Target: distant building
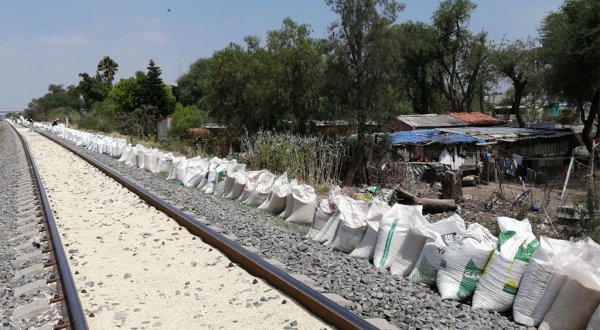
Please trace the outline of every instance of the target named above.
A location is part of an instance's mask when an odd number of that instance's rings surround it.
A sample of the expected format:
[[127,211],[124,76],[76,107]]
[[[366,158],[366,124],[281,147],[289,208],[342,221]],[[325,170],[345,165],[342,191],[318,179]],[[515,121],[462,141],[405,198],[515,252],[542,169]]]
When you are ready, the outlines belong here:
[[470,113],[431,114],[415,115],[402,115],[397,117],[391,124],[391,131],[409,131],[419,129],[432,129],[457,127],[476,126],[480,127],[505,125],[504,121],[479,112],[474,112]]

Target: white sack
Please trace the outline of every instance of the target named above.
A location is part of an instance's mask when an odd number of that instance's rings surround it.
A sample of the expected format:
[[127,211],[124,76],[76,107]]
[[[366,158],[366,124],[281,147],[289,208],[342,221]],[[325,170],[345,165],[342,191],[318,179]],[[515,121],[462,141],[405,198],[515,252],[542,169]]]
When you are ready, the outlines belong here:
[[137,163],[137,167],[141,169],[145,168],[144,167],[145,159],[145,154],[149,151],[142,147],[143,148],[138,149],[137,154],[136,152]]
[[179,157],[175,158],[172,163],[170,172],[168,178],[167,176],[167,180],[177,180],[181,181],[185,176],[185,172],[187,171],[187,159],[184,155]]
[[296,179],[292,179],[290,182],[290,188],[286,197],[286,205],[284,210],[280,215],[279,213],[279,217],[286,218],[290,216],[293,211],[293,195],[291,189],[294,186],[298,185],[298,183]]
[[308,238],[315,239],[321,230],[323,229],[327,222],[336,211],[337,209],[335,204],[331,204],[329,199],[324,198],[320,200],[316,207],[311,226],[307,235]]
[[260,205],[265,201],[269,194],[272,186],[276,178],[274,174],[267,171],[262,173],[258,180],[255,188],[247,199],[242,203],[247,205],[256,207]]
[[428,222],[422,214],[422,205],[409,205],[395,204],[382,218],[378,232],[373,261],[376,268],[389,268],[405,237],[410,227],[426,226]]
[[265,170],[260,170],[258,171],[254,171],[246,172],[247,176],[246,183],[243,190],[241,195],[240,196],[236,201],[243,202],[250,197],[250,196],[256,187],[257,184],[262,174],[268,172]]
[[183,185],[187,187],[194,187],[198,185],[198,184],[206,174],[208,170],[208,159],[203,159],[199,157],[195,157],[187,160],[187,167],[185,176],[182,181]]
[[149,150],[145,153],[144,160],[144,169],[152,173],[157,173],[158,171],[158,160],[160,155],[158,151],[159,150]]
[[391,208],[388,204],[382,201],[374,200],[371,204],[366,217],[367,231],[358,245],[350,254],[350,256],[365,259],[372,259],[374,254],[374,247],[376,243],[379,226],[383,215],[388,212]]
[[483,309],[500,312],[505,312],[510,310],[513,304],[521,279],[531,255],[536,251],[539,246],[539,242],[532,233],[530,224],[527,219],[520,221],[506,217],[498,217],[498,224],[501,232],[498,239],[498,246],[492,253],[473,296],[472,305],[474,309]]
[[213,157],[209,162],[208,168],[208,172],[206,176],[207,181],[199,187],[201,190],[207,194],[214,194],[214,187],[216,183],[217,177],[217,168],[222,164],[230,162],[228,161],[217,157]]
[[540,237],[540,247],[532,256],[524,273],[519,289],[515,298],[513,309],[513,316],[516,322],[528,326],[533,326],[537,327],[541,322],[544,316],[551,306],[562,286],[566,280],[566,275],[562,274],[558,271],[561,265],[556,263],[559,259],[560,255],[567,253],[571,249],[575,248],[575,243],[569,241]]
[[593,241],[585,240],[581,242],[578,242],[576,247],[567,251],[559,256],[557,263],[562,264],[558,271],[567,276],[567,279],[561,288],[552,305],[544,317],[538,329],[544,330],[563,329],[585,329],[588,325],[595,311],[600,303],[600,246]]
[[221,164],[217,168],[217,175],[214,187],[214,196],[226,196],[231,190],[235,181],[235,179],[227,181],[230,177],[230,172],[232,176],[234,172],[243,172],[245,169],[245,164],[237,164],[237,160],[230,160],[232,161],[225,162]]
[[141,145],[136,145],[135,147],[131,149],[131,151],[128,155],[127,160],[126,158],[125,164],[132,166],[137,166],[138,162],[137,161],[137,156],[140,149],[144,147],[139,146]]
[[120,158],[117,160],[120,162],[124,162],[128,160],[129,156],[132,151],[132,147],[128,146],[123,150],[123,151]]
[[247,176],[246,172],[242,171],[238,172],[234,172],[232,175],[234,182],[232,186],[231,191],[225,197],[225,198],[234,200],[238,199],[241,195],[245,186],[247,178]]
[[[340,212],[338,211],[330,217],[325,224],[319,233],[315,236],[314,240],[321,244],[331,241],[334,237],[340,222]],[[348,198],[350,197],[345,197]]]
[[591,318],[586,329],[587,330],[595,330],[600,329],[600,304],[596,309]]
[[258,208],[274,214],[278,214],[285,210],[287,196],[291,189],[288,181],[287,172],[285,172],[275,180],[272,186],[268,196],[262,204],[258,206]]
[[455,214],[436,223],[431,224],[425,227],[424,231],[428,234],[429,237],[423,246],[422,250],[413,270],[409,276],[410,280],[415,283],[424,283],[431,286],[436,284],[437,275],[446,248],[452,245],[457,235],[462,235],[466,229],[464,221],[459,215]]
[[168,173],[170,174],[173,163],[174,157],[172,153],[168,153],[164,154],[165,153],[161,154],[158,160],[158,164],[157,169],[158,173]]
[[438,290],[442,299],[451,299],[460,301],[470,298],[473,294],[489,258],[497,243],[497,238],[492,235],[488,229],[477,223],[472,223],[463,234],[457,237],[454,243],[446,248],[438,273],[436,282]]
[[410,275],[418,261],[421,251],[429,236],[424,231],[425,226],[418,225],[414,227],[409,228],[398,249],[398,251],[394,256],[390,268],[391,275],[406,277]]
[[354,200],[347,201],[340,203],[336,203],[338,210],[340,213],[340,222],[330,245],[333,248],[346,253],[352,252],[358,245],[361,241],[368,227],[366,220],[370,206],[369,202]]
[[309,223],[312,221],[317,202],[317,196],[313,187],[309,185],[296,185],[291,187],[292,203],[292,213],[285,220],[292,223]]

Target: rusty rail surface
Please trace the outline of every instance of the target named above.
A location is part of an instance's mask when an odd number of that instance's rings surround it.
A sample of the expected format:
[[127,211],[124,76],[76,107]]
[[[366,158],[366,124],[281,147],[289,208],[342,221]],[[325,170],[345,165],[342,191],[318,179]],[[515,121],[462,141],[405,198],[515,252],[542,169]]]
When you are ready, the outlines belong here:
[[69,150],[137,195],[149,204],[175,220],[193,234],[199,237],[205,242],[222,251],[231,261],[236,263],[251,274],[263,279],[276,288],[295,300],[305,308],[328,324],[340,329],[378,329],[371,324],[296,279],[235,243],[216,231],[166,202],[129,179],[122,176],[112,169],[102,164],[90,157],[80,152],[76,147],[51,134],[39,131],[37,132]]
[[77,330],[86,330],[88,327],[79,297],[64,249],[51,207],[40,175],[27,143],[19,132],[10,123],[9,125],[19,138],[24,149],[27,161],[34,178],[35,188],[38,193],[39,200],[42,206],[45,220],[45,225],[49,235],[48,241],[51,245],[50,249],[55,258],[46,265],[54,265],[58,273],[52,280],[58,282],[63,295],[54,297],[51,301],[56,303],[64,299],[64,305],[67,313],[68,319],[54,326],[54,329],[60,329],[69,328]]

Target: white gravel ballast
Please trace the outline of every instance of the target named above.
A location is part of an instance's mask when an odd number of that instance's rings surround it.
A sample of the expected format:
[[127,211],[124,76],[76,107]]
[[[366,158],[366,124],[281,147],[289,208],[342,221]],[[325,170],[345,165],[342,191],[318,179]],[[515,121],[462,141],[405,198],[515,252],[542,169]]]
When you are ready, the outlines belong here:
[[283,294],[230,262],[221,252],[202,242],[172,220],[75,155],[36,133],[19,128],[29,144],[45,185],[78,289],[90,329],[128,328],[187,329],[226,328],[247,329],[275,327],[289,328],[322,329],[328,326]]

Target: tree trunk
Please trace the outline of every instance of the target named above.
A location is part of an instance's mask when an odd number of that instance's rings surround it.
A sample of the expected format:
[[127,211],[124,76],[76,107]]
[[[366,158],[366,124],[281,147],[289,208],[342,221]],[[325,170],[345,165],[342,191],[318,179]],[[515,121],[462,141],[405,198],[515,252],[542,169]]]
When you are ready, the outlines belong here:
[[396,188],[395,193],[398,198],[406,202],[411,205],[423,205],[423,213],[437,213],[449,211],[453,211],[457,209],[457,205],[455,200],[451,199],[438,199],[420,198],[415,196],[407,191],[400,188]]
[[515,81],[514,86],[515,90],[515,94],[513,103],[511,107],[511,113],[515,113],[518,123],[521,128],[525,127],[525,123],[522,116],[520,109],[521,99],[522,99],[526,83],[516,83]]
[[462,176],[459,171],[457,174],[451,171],[447,171],[440,174],[440,179],[442,186],[442,198],[446,199],[450,199],[457,200],[462,199]]
[[[584,122],[584,127],[581,134],[582,135],[582,139],[587,149],[591,154],[593,145],[593,140],[590,135],[593,128],[596,116],[600,116],[599,114],[600,108],[600,88],[597,88],[591,102],[590,111],[587,118]],[[583,112],[583,109],[579,110]],[[582,116],[583,119],[583,113]]]

